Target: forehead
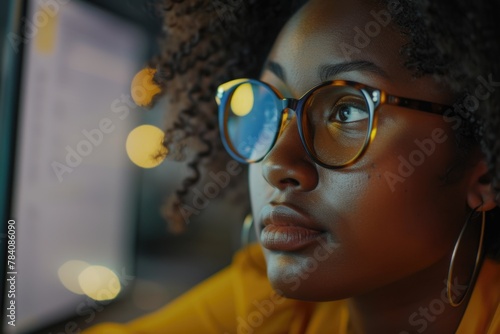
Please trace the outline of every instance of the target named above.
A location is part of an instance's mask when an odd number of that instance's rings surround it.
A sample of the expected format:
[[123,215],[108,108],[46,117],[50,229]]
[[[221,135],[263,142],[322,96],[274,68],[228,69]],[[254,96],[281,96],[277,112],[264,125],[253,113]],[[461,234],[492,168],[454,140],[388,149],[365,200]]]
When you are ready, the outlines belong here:
[[[287,24],[279,36],[269,56],[270,60],[278,63],[284,68],[288,85],[299,90],[305,89],[319,83],[321,79],[319,73],[322,66],[357,61],[366,61],[374,63],[392,78],[399,79],[408,79],[412,75],[403,67],[404,61],[400,55],[400,50],[405,41],[399,30],[391,23],[392,17],[391,12],[395,7],[391,5],[385,6],[376,1],[364,0],[339,1],[325,0],[312,0],[307,3]],[[362,82],[361,73],[345,73],[341,79],[348,79]],[[364,78],[369,77],[373,73],[362,73]]]

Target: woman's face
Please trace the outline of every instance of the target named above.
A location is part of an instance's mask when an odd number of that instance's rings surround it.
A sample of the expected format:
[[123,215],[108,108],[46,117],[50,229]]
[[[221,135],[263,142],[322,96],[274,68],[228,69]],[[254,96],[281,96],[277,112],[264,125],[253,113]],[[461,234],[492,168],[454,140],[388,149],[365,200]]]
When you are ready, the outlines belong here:
[[[383,105],[378,111],[378,130],[366,153],[354,165],[338,170],[322,168],[311,161],[301,143],[295,117],[287,124],[270,153],[261,162],[250,166],[250,185],[253,213],[257,231],[264,249],[268,268],[268,275],[273,287],[288,297],[311,300],[329,300],[364,294],[427,271],[448,261],[450,253],[466,214],[465,180],[447,182],[447,171],[455,161],[455,143],[450,124],[441,116],[400,107]],[[412,73],[403,66],[405,61],[399,52],[405,41],[400,32],[381,11],[389,10],[367,1],[328,1],[312,0],[290,20],[276,41],[267,61],[274,65],[264,68],[261,80],[272,85],[288,97],[300,97],[309,89],[325,80],[351,80],[384,90],[393,95],[447,104],[451,102],[450,94],[430,77],[413,78]],[[321,69],[329,66],[336,69],[325,76],[320,74]]]

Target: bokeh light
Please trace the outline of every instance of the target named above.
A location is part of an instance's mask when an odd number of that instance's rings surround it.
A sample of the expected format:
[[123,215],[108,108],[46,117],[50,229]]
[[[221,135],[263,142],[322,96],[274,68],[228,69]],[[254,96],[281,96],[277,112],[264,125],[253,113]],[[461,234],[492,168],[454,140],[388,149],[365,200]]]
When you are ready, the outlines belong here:
[[35,44],[37,52],[48,54],[52,53],[55,49],[56,41],[56,36],[58,24],[58,14],[56,10],[56,12],[47,5],[41,5],[38,9],[36,13],[33,17],[35,27],[37,27],[36,34]]
[[76,294],[84,294],[84,293],[80,286],[79,279],[78,279],[81,272],[86,269],[90,265],[86,262],[77,260],[71,260],[66,262],[59,268],[58,272],[58,276],[63,285],[70,291]]
[[106,267],[102,266],[89,266],[81,272],[78,278],[79,284],[83,292],[89,297],[97,301],[110,300],[117,297],[121,290],[120,282],[118,276],[113,271]]
[[156,70],[151,68],[145,68],[138,72],[133,79],[131,85],[131,96],[134,102],[139,106],[143,107],[147,107],[151,105],[155,96],[161,93],[161,87],[155,83],[153,79],[156,72]]
[[244,116],[248,114],[252,110],[254,103],[254,97],[252,85],[248,83],[246,83],[238,86],[234,92],[231,101],[231,108],[234,114],[240,116]]
[[220,97],[224,92],[228,90],[232,87],[239,83],[248,80],[246,79],[234,79],[219,86],[218,89],[217,95],[215,99],[217,104],[220,105],[221,102]]
[[160,129],[151,125],[140,125],[129,133],[126,143],[126,151],[131,161],[138,166],[144,168],[153,168],[161,164],[169,151],[163,146],[164,132]]

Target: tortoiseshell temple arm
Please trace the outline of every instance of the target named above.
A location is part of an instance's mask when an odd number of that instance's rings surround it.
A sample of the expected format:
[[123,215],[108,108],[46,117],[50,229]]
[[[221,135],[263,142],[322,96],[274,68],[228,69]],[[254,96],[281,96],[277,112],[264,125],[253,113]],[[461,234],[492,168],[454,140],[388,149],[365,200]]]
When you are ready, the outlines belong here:
[[451,110],[451,106],[430,102],[412,99],[407,98],[403,98],[391,95],[385,94],[385,92],[381,92],[381,103],[398,106],[411,109],[427,112],[440,115],[444,114],[446,110]]

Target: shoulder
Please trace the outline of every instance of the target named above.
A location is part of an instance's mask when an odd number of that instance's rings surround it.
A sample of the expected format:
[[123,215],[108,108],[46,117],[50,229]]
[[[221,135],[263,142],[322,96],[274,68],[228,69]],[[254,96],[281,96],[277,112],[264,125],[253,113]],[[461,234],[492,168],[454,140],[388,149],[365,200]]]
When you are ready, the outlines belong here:
[[468,306],[457,334],[468,333],[484,333],[489,334],[500,333],[500,263],[490,259],[485,259],[478,277]]
[[[267,277],[265,259],[260,244],[252,244],[240,250],[234,255],[232,263],[225,269],[206,280],[170,304],[151,314],[135,320],[125,325],[105,324],[84,333],[119,333],[123,334],[136,333],[156,333],[163,332],[167,329],[171,332],[223,333],[228,331],[274,333],[310,334],[329,333],[332,327],[345,328],[348,314],[344,302],[312,303],[288,299],[275,293]],[[342,329],[336,333],[345,333]]]

